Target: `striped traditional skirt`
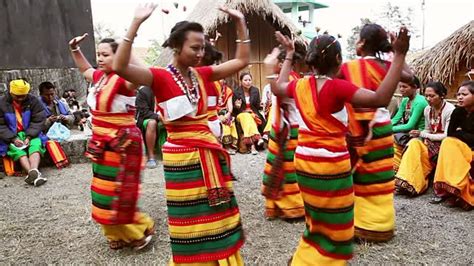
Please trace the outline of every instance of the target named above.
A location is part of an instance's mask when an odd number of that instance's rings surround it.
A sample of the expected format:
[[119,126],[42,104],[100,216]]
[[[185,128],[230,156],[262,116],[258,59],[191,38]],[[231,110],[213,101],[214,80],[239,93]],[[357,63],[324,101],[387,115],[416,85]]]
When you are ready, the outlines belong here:
[[304,202],[305,209],[306,227],[302,238],[292,259],[292,265],[296,266],[305,265],[346,265],[347,261],[352,258],[354,229],[353,219],[354,215],[353,207],[354,201],[353,185],[351,171],[350,157],[348,152],[332,152],[325,149],[317,149],[297,146],[295,157],[295,165],[297,176],[297,180]]
[[223,173],[229,177],[225,185],[231,192],[231,202],[213,207],[209,205],[207,188],[204,182],[198,149],[171,144],[167,142],[163,147],[163,161],[166,184],[166,192],[168,215],[168,221],[172,253],[172,265],[177,265],[189,263],[200,263],[224,261],[232,261],[239,265],[243,264],[239,251],[244,242],[244,238],[239,210],[236,199],[233,193],[232,183],[225,160],[220,163]]
[[435,193],[439,196],[450,196],[456,199],[455,204],[466,210],[472,210],[474,207],[474,180],[471,169],[474,153],[468,145],[456,138],[450,137],[446,137],[442,142],[440,149],[434,180],[434,187]]
[[[272,127],[270,131],[270,137],[268,147],[267,159],[265,165],[263,177],[263,191],[265,191],[267,186],[280,186],[280,184],[271,184],[276,181],[279,183],[272,174],[276,170],[281,170],[283,174],[283,177],[280,197],[276,199],[266,196],[265,207],[265,216],[269,218],[275,218],[279,217],[284,219],[304,217],[304,205],[296,179],[296,173],[294,165],[294,155],[298,140],[298,126],[291,128],[289,134],[289,138],[286,143],[285,147],[280,147],[275,140],[275,131]],[[283,154],[283,162],[276,163],[275,157],[282,152]]]
[[[95,160],[92,165],[93,171],[93,177],[91,186],[92,204],[92,216],[102,227],[104,234],[110,242],[116,241],[123,242],[122,246],[131,245],[145,238],[146,236],[154,233],[154,222],[149,216],[143,213],[136,211],[133,216],[133,222],[128,224],[118,224],[114,221],[117,217],[117,212],[113,210],[113,206],[116,202],[119,196],[118,192],[120,187],[120,182],[118,182],[117,177],[121,168],[121,158],[120,153],[109,151],[105,151],[103,158]],[[136,166],[141,168],[141,165]]]
[[353,175],[354,181],[355,203],[355,237],[369,241],[385,241],[389,240],[393,237],[395,224],[395,213],[393,197],[394,187],[393,154],[393,145],[392,126],[390,121],[382,123],[376,123],[372,129],[372,139],[366,143],[363,147],[357,147],[357,152],[360,159],[357,164]]

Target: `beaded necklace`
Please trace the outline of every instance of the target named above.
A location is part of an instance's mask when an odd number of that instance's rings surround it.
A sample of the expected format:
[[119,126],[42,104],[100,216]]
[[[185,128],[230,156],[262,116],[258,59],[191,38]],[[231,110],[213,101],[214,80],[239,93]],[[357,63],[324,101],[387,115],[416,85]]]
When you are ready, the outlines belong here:
[[429,112],[430,120],[430,126],[432,133],[436,133],[444,131],[442,129],[441,120],[442,112],[445,106],[446,102],[443,102],[443,104],[438,114],[439,115],[435,115],[434,108],[430,108],[430,114]]
[[180,72],[176,67],[171,64],[169,64],[166,68],[168,72],[172,75],[173,79],[180,88],[182,92],[186,95],[189,101],[193,104],[197,104],[200,98],[199,91],[199,84],[197,78],[191,70],[192,69],[188,68],[188,75],[189,75],[191,79],[192,85],[190,86],[185,82],[184,78]]

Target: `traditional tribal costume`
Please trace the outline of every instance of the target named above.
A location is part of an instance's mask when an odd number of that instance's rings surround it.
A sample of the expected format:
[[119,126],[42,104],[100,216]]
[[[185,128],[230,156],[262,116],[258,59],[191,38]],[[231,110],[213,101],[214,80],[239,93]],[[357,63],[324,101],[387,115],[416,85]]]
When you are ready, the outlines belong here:
[[406,193],[412,196],[416,196],[423,193],[427,190],[429,182],[428,177],[432,170],[436,168],[441,141],[446,137],[451,114],[455,107],[452,104],[445,101],[439,114],[435,117],[432,106],[427,106],[424,111],[425,117],[425,130],[420,132],[420,138],[411,139],[404,153],[401,160],[400,166],[396,175],[395,183],[398,189],[402,193]]
[[[238,139],[238,135],[234,119],[231,115],[227,120],[221,123],[222,129],[222,136],[221,141],[224,146],[230,146],[235,149],[237,149]],[[216,81],[216,88],[219,94],[218,99],[217,111],[219,116],[226,115],[229,111],[227,108],[228,102],[232,100],[233,92],[231,88]]]
[[298,247],[292,259],[292,265],[344,265],[352,258],[354,226],[353,221],[354,215],[353,211],[354,197],[350,158],[345,139],[347,128],[347,114],[344,106],[344,102],[349,102],[358,88],[345,81],[328,79],[318,93],[315,76],[306,78],[291,82],[288,87],[288,97],[294,98],[299,112],[298,119],[299,124],[298,141],[294,160],[298,184],[304,201],[306,224],[306,228]]
[[[269,117],[273,117],[273,120],[266,122],[272,124],[269,137],[267,158],[264,170],[262,192],[266,199],[265,206],[265,216],[269,218],[298,218],[304,216],[304,205],[296,179],[296,175],[294,163],[294,152],[296,148],[298,140],[298,125],[297,112],[294,99],[279,99],[273,95],[272,100],[273,101]],[[294,72],[290,72],[290,81],[298,79],[298,74]]]
[[474,173],[473,169],[474,143],[474,126],[472,114],[467,112],[464,108],[458,107],[452,112],[451,119],[448,129],[448,137],[443,140],[441,144],[434,180],[434,190],[436,195],[440,197],[448,197],[450,196],[455,198],[455,203],[466,210],[470,210],[474,208]]
[[143,245],[147,238],[154,233],[154,223],[150,217],[138,211],[137,202],[139,197],[140,177],[143,156],[142,137],[140,130],[136,127],[134,119],[134,110],[129,107],[134,105],[135,100],[133,96],[134,92],[126,88],[124,79],[113,73],[106,75],[103,71],[96,70],[93,75],[93,80],[96,85],[88,96],[87,102],[91,108],[93,132],[86,155],[92,159],[93,175],[91,188],[92,202],[92,218],[102,226],[103,232],[110,244],[110,248],[120,248],[126,246],[138,247]]
[[[350,148],[353,170],[355,201],[354,213],[355,217],[355,236],[368,241],[387,241],[393,237],[395,224],[395,212],[393,199],[394,185],[393,156],[393,143],[392,126],[389,111],[385,108],[360,108],[347,104],[349,116],[349,128],[348,141]],[[383,62],[385,68],[381,66],[376,59],[361,59],[350,61],[342,65],[341,70],[344,79],[359,87],[363,87],[375,91],[383,80],[389,67],[389,62]],[[365,141],[370,131],[371,135],[370,141]]]
[[164,115],[164,123],[168,133],[168,139],[163,148],[163,162],[165,174],[168,212],[168,220],[171,243],[172,257],[171,265],[181,265],[185,264],[200,265],[244,265],[239,250],[244,242],[244,238],[238,206],[233,191],[229,156],[209,129],[208,122],[208,97],[218,96],[216,90],[210,86],[206,86],[212,73],[212,67],[201,67],[190,71],[193,87],[189,89],[182,76],[172,64],[165,69],[161,68],[151,68],[154,77],[153,88],[159,108]]

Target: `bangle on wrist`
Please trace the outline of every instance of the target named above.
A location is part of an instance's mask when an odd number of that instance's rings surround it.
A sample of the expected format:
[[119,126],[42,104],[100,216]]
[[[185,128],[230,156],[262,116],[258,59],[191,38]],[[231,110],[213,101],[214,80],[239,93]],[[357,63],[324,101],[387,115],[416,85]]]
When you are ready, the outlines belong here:
[[133,42],[134,41],[129,38],[125,36],[122,38],[124,42],[127,42],[132,44]]
[[238,39],[236,39],[235,42],[238,43],[250,43],[251,41],[251,39],[242,40]]
[[293,58],[286,57],[284,60],[293,61]]
[[274,75],[268,75],[264,78],[272,80],[277,78],[279,76],[276,74],[272,74]]
[[70,47],[70,51],[73,52],[75,52],[80,51],[80,47],[78,46],[74,48]]

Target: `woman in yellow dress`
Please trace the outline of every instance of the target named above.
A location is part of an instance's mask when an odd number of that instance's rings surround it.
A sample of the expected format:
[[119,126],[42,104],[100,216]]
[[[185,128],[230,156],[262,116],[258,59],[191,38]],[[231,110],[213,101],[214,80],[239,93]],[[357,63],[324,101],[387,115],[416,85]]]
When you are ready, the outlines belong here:
[[395,180],[396,189],[398,194],[406,194],[412,196],[416,196],[425,192],[428,187],[428,176],[436,166],[441,141],[446,137],[451,115],[455,107],[444,99],[448,91],[441,82],[431,82],[426,85],[425,96],[429,104],[424,110],[425,128],[423,131],[417,130],[411,130],[409,133],[412,138],[409,142],[405,151],[402,156],[401,162]]
[[252,75],[246,71],[240,74],[239,80],[241,85],[234,90],[233,100],[234,106],[233,115],[235,118],[241,129],[242,133],[239,137],[239,142],[241,142],[250,148],[251,153],[255,155],[258,154],[255,146],[263,146],[263,140],[261,137],[261,132],[263,132],[266,122],[263,116],[260,112],[260,94],[259,89],[252,85]]
[[450,206],[458,206],[465,210],[472,210],[474,207],[474,183],[472,167],[474,144],[474,81],[466,81],[461,84],[457,94],[458,106],[452,113],[447,135],[448,137],[444,139],[441,145],[434,180],[434,190],[437,197],[432,200],[432,203],[438,203],[447,199]]

